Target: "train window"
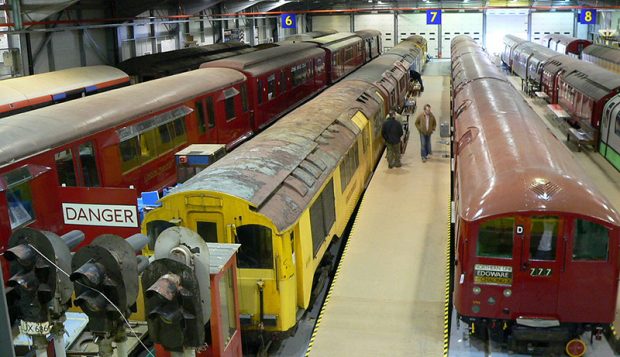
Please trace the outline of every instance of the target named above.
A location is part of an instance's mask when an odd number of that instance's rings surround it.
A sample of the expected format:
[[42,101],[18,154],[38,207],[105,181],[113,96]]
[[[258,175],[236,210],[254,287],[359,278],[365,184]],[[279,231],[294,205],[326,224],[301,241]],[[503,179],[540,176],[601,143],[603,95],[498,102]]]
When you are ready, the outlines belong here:
[[352,147],[349,150],[340,165],[340,169],[341,189],[343,193],[354,175],[356,170],[359,165],[359,151],[357,142],[356,141]]
[[33,221],[35,217],[33,206],[33,202],[30,184],[26,181],[12,187],[6,190],[7,201],[9,208],[9,217],[11,229],[14,229]]
[[280,78],[279,89],[280,93],[284,93],[287,90],[286,75],[284,71],[281,71],[280,74]]
[[257,96],[258,104],[261,104],[263,101],[263,84],[262,80],[258,79],[257,81],[257,85],[258,89],[257,92]]
[[606,261],[608,258],[608,253],[609,237],[608,230],[603,226],[596,223],[580,219],[576,219],[574,229],[574,243],[572,256],[574,261],[588,260],[589,261]]
[[237,243],[241,244],[238,254],[237,264],[239,268],[264,269],[273,269],[272,231],[269,227],[251,224],[242,226],[236,228],[236,235]]
[[244,83],[241,87],[241,92],[242,108],[243,112],[247,112],[249,108],[248,107],[247,89],[247,85]]
[[130,170],[135,167],[139,165],[140,151],[140,142],[138,136],[136,136],[121,142],[119,146],[122,161],[121,166],[123,172]]
[[369,134],[368,125],[366,125],[363,130],[362,135],[363,140],[362,143],[362,153],[365,154],[369,145]]
[[311,228],[312,234],[314,257],[317,254],[319,249],[325,240],[326,237],[335,221],[335,206],[334,197],[333,180],[331,180],[325,187],[323,191],[313,204],[310,209]]
[[208,121],[208,127],[211,128],[215,127],[216,124],[215,119],[215,112],[214,108],[213,99],[212,97],[208,97],[206,98]]
[[275,74],[273,74],[268,77],[267,82],[267,94],[268,100],[272,100],[276,95],[276,83]]
[[82,174],[84,186],[89,187],[99,187],[100,185],[94,146],[92,142],[88,142],[79,146],[79,152],[80,162],[82,170]]
[[506,217],[504,218],[499,218],[484,222],[480,224],[479,228],[477,244],[477,256],[481,257],[498,258],[512,258],[513,242],[514,218],[510,217]]
[[234,102],[235,96],[234,96],[226,99],[225,99],[226,119],[228,121],[233,120],[235,117],[235,104]]
[[206,125],[204,113],[205,113],[204,108],[204,104],[202,100],[200,100],[195,102],[196,108],[196,116],[199,132],[200,134],[204,134],[206,131]]
[[351,48],[346,48],[344,52],[344,61],[345,63],[349,61],[353,58],[353,49]]
[[156,240],[163,231],[171,227],[173,227],[176,225],[167,221],[161,220],[155,220],[147,223],[146,225],[147,235],[150,239],[148,245],[149,249],[154,250],[154,247]]
[[558,235],[559,221],[558,217],[532,217],[531,221],[532,225],[530,236],[530,257],[535,260],[555,260],[556,256],[556,243]]
[[324,71],[325,65],[323,61],[323,59],[319,58],[316,61],[316,71],[314,71],[318,74],[322,73]]
[[233,287],[234,280],[233,279],[232,270],[230,268],[222,277],[219,282],[219,289],[221,309],[220,311],[221,315],[221,333],[224,340],[224,346],[227,346],[237,328],[236,322],[234,294]]
[[55,159],[56,167],[58,176],[59,184],[64,184],[67,186],[76,186],[77,184],[72,152],[71,148],[63,151],[59,152],[54,155]]
[[202,237],[205,242],[218,243],[217,230],[217,224],[213,222],[197,222],[197,227],[196,232]]
[[620,110],[616,116],[615,125],[614,131],[617,136],[620,136]]
[[186,135],[185,122],[185,118],[178,118],[180,119],[176,119],[173,123],[174,127],[175,140],[174,138],[175,146],[177,146],[187,141]]

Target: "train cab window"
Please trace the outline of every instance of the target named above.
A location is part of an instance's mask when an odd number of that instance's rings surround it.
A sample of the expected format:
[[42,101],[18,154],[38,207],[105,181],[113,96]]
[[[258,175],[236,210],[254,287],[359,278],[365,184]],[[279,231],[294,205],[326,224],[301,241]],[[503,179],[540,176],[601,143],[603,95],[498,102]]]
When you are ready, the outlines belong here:
[[184,118],[180,118],[173,121],[174,133],[175,137],[174,138],[175,147],[187,141],[186,133],[185,122]]
[[206,99],[207,109],[207,113],[208,117],[207,119],[209,128],[212,128],[216,126],[215,117],[215,113],[213,99],[212,97],[207,97]]
[[175,224],[162,220],[155,220],[147,223],[146,225],[147,235],[150,238],[148,246],[153,251],[156,240],[163,231],[167,229],[175,226]]
[[609,236],[608,231],[605,227],[596,223],[576,218],[574,228],[574,241],[572,257],[574,261],[606,261],[608,257]]
[[235,303],[233,286],[234,282],[231,268],[222,276],[219,282],[219,289],[221,309],[221,332],[224,342],[223,346],[227,346],[236,330],[237,330],[235,310]]
[[203,134],[206,132],[206,128],[204,104],[202,100],[200,100],[195,102],[196,110],[196,116],[199,132],[199,134]]
[[353,57],[353,49],[351,48],[346,48],[344,52],[344,62],[346,63],[352,59]]
[[615,126],[614,131],[617,136],[620,136],[620,110],[616,116],[615,122]]
[[92,142],[88,142],[79,146],[79,154],[83,180],[84,186],[89,187],[99,187],[100,185],[94,146]]
[[232,120],[236,117],[235,110],[235,100],[234,102],[235,96],[225,99],[226,119],[228,121]]
[[555,260],[556,256],[556,244],[558,235],[559,223],[559,219],[556,217],[532,217],[531,221],[532,225],[530,236],[530,257],[535,260]]
[[316,68],[315,72],[317,75],[322,73],[324,71],[325,65],[322,58],[317,58],[316,63]]
[[257,92],[257,96],[258,104],[261,104],[263,101],[263,92],[264,88],[263,81],[259,79],[257,81],[257,88],[258,88]]
[[262,269],[273,269],[273,264],[272,231],[267,227],[251,224],[242,226],[236,228],[236,235],[237,243],[241,244],[239,251],[237,264],[239,268]]
[[267,94],[268,100],[272,100],[276,95],[276,81],[275,74],[272,74],[268,77],[267,82]]
[[135,167],[139,165],[140,161],[140,142],[138,136],[136,136],[120,142],[119,147],[121,155],[121,168],[123,172],[130,170]]
[[247,112],[249,108],[248,107],[248,100],[247,95],[248,97],[247,90],[247,85],[244,83],[241,87],[241,92],[242,108],[243,112]]
[[24,166],[6,173],[2,178],[7,187],[5,192],[9,210],[8,210],[11,229],[17,228],[31,222],[36,218],[34,212],[32,195],[30,181],[33,177],[28,168]]
[[197,222],[197,227],[196,232],[202,237],[205,242],[218,243],[217,230],[217,224],[213,222]]
[[71,148],[63,151],[59,152],[54,155],[55,159],[56,167],[58,176],[59,184],[64,184],[67,186],[76,186],[77,184],[73,158],[72,152]]
[[479,227],[477,246],[477,256],[481,257],[498,258],[512,258],[513,244],[514,218],[509,217],[494,219],[481,223]]

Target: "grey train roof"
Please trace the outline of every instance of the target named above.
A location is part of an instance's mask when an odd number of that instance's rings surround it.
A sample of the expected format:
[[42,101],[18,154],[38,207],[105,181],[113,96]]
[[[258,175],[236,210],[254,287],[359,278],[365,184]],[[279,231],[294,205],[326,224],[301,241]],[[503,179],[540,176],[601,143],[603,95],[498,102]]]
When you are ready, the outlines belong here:
[[[379,102],[373,98],[371,84],[360,81],[346,81],[333,86],[313,100],[284,117],[267,130],[204,170],[162,199],[163,201],[177,194],[192,195],[192,191],[211,191],[233,196],[246,201],[259,213],[269,218],[275,225],[279,231],[284,231],[296,222],[304,210],[355,141],[360,130],[350,119],[359,109],[369,118],[379,109]],[[359,101],[361,95],[364,99]]]
[[[343,81],[360,80],[372,83],[380,81],[386,72],[393,68],[395,63],[403,60],[402,56],[395,54],[387,53],[373,60],[361,68],[344,78]],[[409,64],[409,62],[403,66],[407,69]]]
[[620,64],[620,48],[616,48],[597,44],[591,44],[584,49],[583,53],[599,58],[603,59],[612,63]]
[[564,76],[564,80],[586,95],[598,101],[608,95],[612,92],[620,89],[620,75],[588,62],[579,61],[572,69],[571,71],[567,71]]
[[[201,69],[102,93],[16,115],[0,120],[0,140],[3,144],[0,148],[0,168],[17,160],[70,142],[122,124],[146,114],[155,112],[167,107],[182,103],[194,97],[199,93],[215,90],[237,82],[243,81],[245,77],[242,73],[228,69]],[[169,88],[176,88],[172,92]]]
[[382,34],[380,31],[371,29],[363,29],[365,30],[361,30],[355,31],[355,34],[364,39],[371,38],[377,36],[381,36]]

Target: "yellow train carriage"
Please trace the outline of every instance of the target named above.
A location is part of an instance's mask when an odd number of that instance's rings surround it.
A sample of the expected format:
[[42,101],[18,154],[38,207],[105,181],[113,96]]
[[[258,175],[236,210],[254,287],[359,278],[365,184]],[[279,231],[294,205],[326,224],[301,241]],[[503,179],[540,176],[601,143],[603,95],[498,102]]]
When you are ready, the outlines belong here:
[[298,309],[306,309],[309,304],[314,274],[332,238],[341,235],[380,155],[383,144],[380,138],[380,129],[387,106],[379,91],[373,85],[360,81],[350,81],[341,83],[287,116],[265,132],[228,155],[161,200],[163,206],[148,213],[143,224],[147,234],[154,238],[167,227],[179,225],[195,230],[208,242],[241,243],[238,258],[241,314],[245,321],[255,328],[262,324],[267,330],[286,331],[296,326]]

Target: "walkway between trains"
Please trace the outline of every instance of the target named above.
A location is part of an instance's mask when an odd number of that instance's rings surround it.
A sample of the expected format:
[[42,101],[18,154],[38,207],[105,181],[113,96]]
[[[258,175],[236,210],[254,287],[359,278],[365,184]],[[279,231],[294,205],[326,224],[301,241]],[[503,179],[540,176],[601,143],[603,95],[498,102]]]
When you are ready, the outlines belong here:
[[[442,157],[442,151],[447,153],[448,146],[439,143],[439,129],[433,136],[433,158],[424,164],[420,157],[420,139],[411,116],[412,131],[407,151],[403,157],[401,168],[388,169],[387,160],[383,157],[366,192],[336,277],[315,330],[315,335],[309,351],[311,356],[439,356],[443,354],[446,251],[450,179],[450,160]],[[426,65],[423,75],[425,91],[418,101],[418,114],[424,104],[429,103],[439,122],[449,121],[449,61],[434,61]]]

